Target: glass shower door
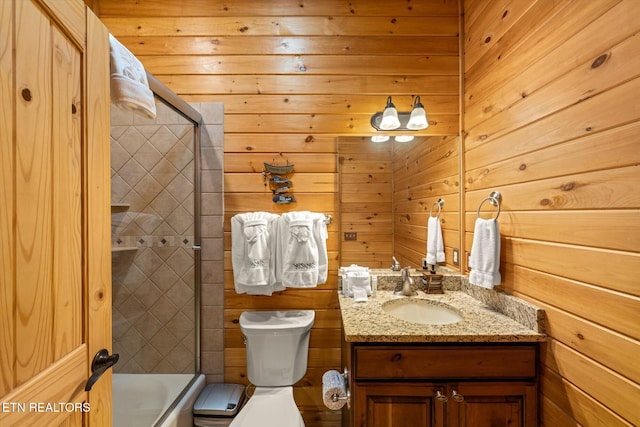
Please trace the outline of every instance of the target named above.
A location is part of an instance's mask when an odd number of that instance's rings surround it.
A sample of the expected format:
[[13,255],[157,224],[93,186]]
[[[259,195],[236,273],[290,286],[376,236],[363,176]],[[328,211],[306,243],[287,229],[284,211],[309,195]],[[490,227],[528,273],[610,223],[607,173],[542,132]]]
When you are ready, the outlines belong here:
[[194,198],[196,193],[194,173],[195,164],[196,128],[194,123],[156,97],[157,119],[151,120],[112,106],[111,117],[113,252],[113,351],[120,354],[120,361],[113,369],[117,373],[154,374],[195,374],[197,370],[195,258],[193,248],[196,236]]

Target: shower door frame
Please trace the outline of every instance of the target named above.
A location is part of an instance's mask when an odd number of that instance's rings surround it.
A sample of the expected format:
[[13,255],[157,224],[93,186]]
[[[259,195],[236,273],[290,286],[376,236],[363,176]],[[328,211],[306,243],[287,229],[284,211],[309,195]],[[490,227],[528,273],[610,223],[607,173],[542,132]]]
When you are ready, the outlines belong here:
[[200,302],[201,264],[201,227],[200,223],[201,209],[201,202],[200,191],[201,187],[200,170],[200,154],[201,128],[203,124],[202,115],[151,74],[146,72],[150,88],[154,93],[158,97],[175,110],[184,115],[194,122],[195,130],[194,153],[193,157],[194,163],[194,241],[192,247],[194,255],[195,307],[195,331],[196,329],[195,352],[196,356],[194,378],[200,373]]
[[194,165],[194,238],[192,247],[194,256],[194,267],[195,333],[195,370],[193,378],[184,390],[180,393],[155,425],[161,425],[167,417],[174,409],[189,389],[196,381],[201,371],[201,360],[200,351],[201,347],[200,338],[201,321],[200,316],[201,294],[200,296],[201,274],[201,194],[200,159],[200,148],[203,119],[201,114],[151,74],[146,72],[150,88],[154,94],[172,108],[187,117],[193,122],[195,127],[194,136],[194,153],[193,157]]

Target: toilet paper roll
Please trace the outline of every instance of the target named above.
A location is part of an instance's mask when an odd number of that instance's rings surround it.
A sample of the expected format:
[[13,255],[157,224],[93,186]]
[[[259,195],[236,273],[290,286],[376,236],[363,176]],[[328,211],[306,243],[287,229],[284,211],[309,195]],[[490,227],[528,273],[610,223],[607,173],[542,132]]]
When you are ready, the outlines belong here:
[[322,378],[323,390],[323,401],[326,407],[332,410],[340,410],[346,403],[346,399],[336,400],[334,396],[345,397],[347,394],[343,375],[336,370],[329,370],[324,373]]

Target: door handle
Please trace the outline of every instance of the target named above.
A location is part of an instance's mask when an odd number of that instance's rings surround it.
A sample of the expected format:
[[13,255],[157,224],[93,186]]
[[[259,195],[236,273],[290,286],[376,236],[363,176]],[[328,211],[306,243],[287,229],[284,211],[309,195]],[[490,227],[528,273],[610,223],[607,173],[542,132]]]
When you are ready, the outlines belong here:
[[108,369],[118,362],[119,358],[119,354],[115,354],[109,355],[108,350],[102,349],[96,353],[92,362],[91,368],[92,374],[90,378],[89,378],[85,387],[85,391],[90,391],[93,386],[97,381],[105,372]]

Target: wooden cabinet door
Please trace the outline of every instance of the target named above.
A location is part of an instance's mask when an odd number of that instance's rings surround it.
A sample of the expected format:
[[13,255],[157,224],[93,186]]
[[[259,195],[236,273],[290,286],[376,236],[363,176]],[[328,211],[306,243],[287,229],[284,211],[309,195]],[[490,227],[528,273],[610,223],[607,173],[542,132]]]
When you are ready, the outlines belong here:
[[396,383],[367,383],[354,385],[354,427],[443,427],[443,403],[436,401],[437,391],[444,393],[444,387],[426,384]]
[[111,349],[111,314],[109,192],[109,55],[107,30],[86,8],[82,0],[2,0],[0,7],[0,309],[0,426],[111,426],[111,382],[108,374],[89,392],[84,391],[94,354],[101,348]]
[[536,385],[532,383],[509,382],[461,383],[448,386],[447,419],[447,425],[451,427],[480,427],[493,426],[516,427],[537,427]]

